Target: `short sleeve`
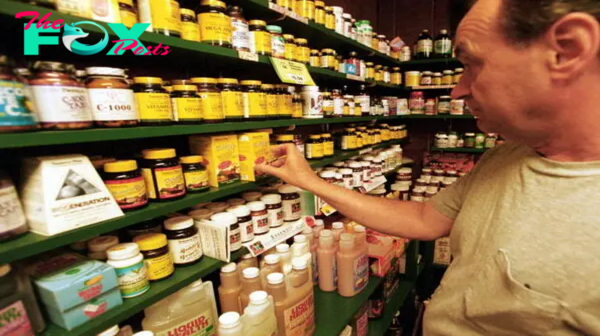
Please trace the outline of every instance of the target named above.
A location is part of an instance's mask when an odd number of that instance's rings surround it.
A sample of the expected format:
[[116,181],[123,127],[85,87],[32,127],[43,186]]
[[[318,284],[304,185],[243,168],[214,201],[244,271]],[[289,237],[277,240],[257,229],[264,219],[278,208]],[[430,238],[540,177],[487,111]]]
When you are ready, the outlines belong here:
[[456,219],[464,201],[464,198],[467,192],[469,181],[472,178],[471,173],[469,173],[447,188],[441,191],[433,197],[429,201],[438,212],[453,220]]

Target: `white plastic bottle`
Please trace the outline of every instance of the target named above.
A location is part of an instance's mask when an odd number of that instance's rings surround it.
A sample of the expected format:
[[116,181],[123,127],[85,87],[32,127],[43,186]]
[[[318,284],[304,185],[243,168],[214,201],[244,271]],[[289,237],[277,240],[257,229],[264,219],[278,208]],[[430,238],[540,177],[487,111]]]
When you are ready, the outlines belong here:
[[277,253],[280,257],[280,261],[282,266],[283,274],[286,275],[290,273],[292,269],[291,261],[292,259],[290,248],[291,247],[287,244],[280,244],[276,245],[276,251]]
[[219,317],[218,336],[244,336],[243,331],[243,326],[242,322],[241,317],[237,312],[228,312],[223,314]]
[[243,336],[271,336],[277,332],[277,321],[272,297],[269,296],[266,291],[256,291],[250,294],[250,304],[244,309],[243,324]]
[[302,258],[306,260],[310,275],[311,279],[313,279],[312,255],[310,251],[310,246],[308,241],[304,235],[295,235],[294,238],[294,242],[291,248],[292,250],[292,259],[297,257]]
[[345,228],[343,222],[336,222],[332,223],[332,232],[334,236],[336,242],[340,240],[340,235],[345,232]]
[[318,238],[315,239],[313,229],[307,226],[302,233],[306,238],[308,242],[309,246],[309,250],[311,254],[312,278],[314,285],[318,285],[318,275],[317,260],[317,256]]

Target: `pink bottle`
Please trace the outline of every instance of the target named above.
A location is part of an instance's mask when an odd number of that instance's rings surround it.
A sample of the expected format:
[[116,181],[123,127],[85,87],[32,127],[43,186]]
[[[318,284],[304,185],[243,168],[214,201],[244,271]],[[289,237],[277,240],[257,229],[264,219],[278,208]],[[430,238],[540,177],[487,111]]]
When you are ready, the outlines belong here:
[[327,292],[335,291],[337,288],[337,263],[336,259],[337,247],[333,233],[329,230],[322,230],[319,239],[319,246],[317,250],[318,271],[319,273],[318,283],[321,290]]
[[364,249],[357,248],[355,241],[355,235],[347,233],[340,234],[339,249],[337,253],[338,279],[338,292],[341,296],[348,297],[352,297],[359,293],[365,288],[368,283],[369,277],[369,269],[368,256],[364,253]]

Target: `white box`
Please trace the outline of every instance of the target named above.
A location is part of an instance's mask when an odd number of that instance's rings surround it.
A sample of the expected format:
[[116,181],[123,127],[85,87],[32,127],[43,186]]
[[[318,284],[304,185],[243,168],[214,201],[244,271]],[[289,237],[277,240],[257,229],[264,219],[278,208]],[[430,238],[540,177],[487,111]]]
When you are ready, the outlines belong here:
[[71,155],[39,157],[25,159],[21,189],[22,201],[30,230],[43,235],[53,235],[122,216],[123,213],[88,158],[82,155]]

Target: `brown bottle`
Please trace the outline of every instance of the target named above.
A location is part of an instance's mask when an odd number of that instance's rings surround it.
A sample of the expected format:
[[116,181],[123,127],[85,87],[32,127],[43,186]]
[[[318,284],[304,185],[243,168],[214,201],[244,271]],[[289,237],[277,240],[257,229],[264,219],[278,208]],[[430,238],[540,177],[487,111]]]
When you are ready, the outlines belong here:
[[282,273],[283,271],[280,260],[280,256],[276,254],[272,254],[264,257],[264,263],[260,270],[260,274],[262,282],[262,286],[266,288],[267,279],[268,275],[272,273]]
[[240,314],[242,313],[240,298],[240,294],[242,291],[242,287],[238,269],[236,263],[229,263],[221,268],[220,277],[221,284],[218,288],[218,295],[222,313],[229,312],[236,312]]
[[287,297],[285,306],[276,310],[276,314],[283,309],[283,314],[282,318],[287,329],[283,328],[283,334],[280,330],[280,335],[313,335],[315,330],[314,317],[314,300],[313,285],[310,275],[307,260],[301,257],[292,259],[292,271],[288,277]]
[[274,272],[268,275],[266,289],[267,293],[273,297],[278,328],[278,333],[274,336],[285,336],[285,317],[284,312],[289,306],[291,302],[287,299],[287,295],[284,277],[283,273]]
[[262,286],[259,269],[255,267],[247,267],[242,273],[242,291],[240,295],[241,309],[242,311],[248,306],[249,302],[249,297],[252,292],[263,290]]

